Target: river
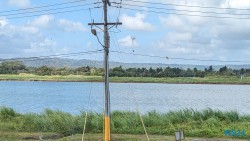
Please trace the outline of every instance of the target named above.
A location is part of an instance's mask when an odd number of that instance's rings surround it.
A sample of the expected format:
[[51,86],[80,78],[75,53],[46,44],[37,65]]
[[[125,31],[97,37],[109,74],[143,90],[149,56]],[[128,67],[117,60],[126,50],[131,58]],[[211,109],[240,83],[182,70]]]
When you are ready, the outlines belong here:
[[[143,113],[154,110],[160,112],[164,112],[189,108],[200,110],[207,108],[225,111],[235,110],[242,114],[250,114],[250,86],[246,85],[219,85],[197,84],[175,84],[141,83],[110,83],[111,105],[111,110],[136,111],[136,108]],[[78,114],[84,110],[96,112],[102,112],[104,103],[104,90],[103,83],[91,82],[33,82],[11,81],[0,81],[0,106],[10,107],[21,113],[42,113],[46,108],[55,110],[59,110],[73,114]]]

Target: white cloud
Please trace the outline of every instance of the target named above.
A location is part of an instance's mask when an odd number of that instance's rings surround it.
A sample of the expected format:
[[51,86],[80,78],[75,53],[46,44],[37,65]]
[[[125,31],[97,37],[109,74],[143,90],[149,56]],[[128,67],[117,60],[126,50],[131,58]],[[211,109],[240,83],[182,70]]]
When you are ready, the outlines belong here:
[[156,48],[161,49],[169,53],[176,54],[196,54],[196,55],[201,53],[202,52],[201,49],[197,48],[195,44],[192,43],[192,34],[190,33],[183,33],[173,32],[169,32],[164,39],[165,40],[159,41],[153,44]]
[[57,52],[56,48],[57,44],[58,43],[52,40],[50,40],[46,38],[42,41],[40,42],[34,42],[30,43],[30,47],[24,50],[24,52],[29,54],[33,53],[31,54],[36,53],[46,53],[53,52]]
[[[201,26],[207,23],[208,22],[210,22],[208,18],[201,17],[197,16],[187,16],[186,18],[188,22],[194,26]],[[202,17],[202,14],[198,14],[201,15]]]
[[170,15],[166,17],[160,16],[159,18],[162,25],[170,30],[181,32],[196,32],[199,28],[201,26],[205,24],[206,24],[208,19],[200,17],[196,17],[182,16],[174,15]]
[[197,27],[192,24],[188,21],[186,17],[184,17],[176,15],[170,15],[166,17],[161,16],[159,17],[160,21],[163,26],[164,27],[172,31],[185,32],[191,32],[191,33],[195,31],[196,29],[197,31]]
[[246,8],[250,8],[250,1],[248,0],[226,0],[224,4],[222,5],[223,7],[238,8],[243,8],[241,9]]
[[127,36],[123,38],[118,40],[119,45],[123,46],[124,47],[138,47],[138,44],[135,37],[131,36]]
[[83,25],[82,23],[78,22],[71,21],[64,19],[60,19],[58,22],[59,26],[61,27],[66,31],[86,31],[86,30]]
[[[165,28],[166,32],[160,40],[153,42],[154,49],[164,52],[172,54],[174,56],[181,56],[185,58],[219,59],[232,60],[232,57],[235,56],[235,60],[240,60],[246,58],[248,58],[244,50],[249,50],[250,34],[250,20],[245,20],[218,18],[211,18],[201,17],[203,16],[212,15],[207,13],[200,13],[190,12],[184,14],[196,15],[200,15],[200,17],[192,16],[166,15],[159,16],[159,20]],[[250,0],[211,0],[207,1],[195,0],[183,0],[173,2],[173,3],[185,5],[190,5],[205,6],[227,8],[243,8],[245,9],[250,8]],[[220,10],[214,9],[206,9],[198,7],[182,7],[172,6],[171,8],[182,10],[199,11],[210,12],[225,13],[250,14],[250,11],[221,9]],[[248,17],[246,16],[218,15],[213,14],[212,16],[218,16],[241,17]]]
[[43,15],[39,17],[28,23],[29,24],[36,27],[40,27],[44,28],[48,27],[53,20],[53,16],[47,15]]
[[30,0],[8,0],[8,4],[14,6],[21,8],[29,7],[31,4]]
[[29,48],[29,43],[33,41],[40,40],[40,34],[38,34],[33,31],[31,32],[28,26],[17,26],[9,24],[8,24],[0,29],[0,48],[1,56],[8,57],[16,57],[18,53],[18,56],[22,56],[23,54],[23,50],[27,48]]
[[8,23],[5,17],[0,17],[0,27],[3,27],[7,25]]
[[167,38],[169,41],[170,42],[175,42],[186,41],[190,41],[192,38],[192,34],[190,33],[183,33],[171,32],[167,34]]
[[242,41],[250,41],[250,21],[248,20],[242,20],[228,19],[226,20],[220,20],[217,22],[213,23],[213,24],[210,29],[209,34],[214,35],[214,39],[215,38],[226,41],[224,42],[226,43],[230,40],[239,41],[239,43],[242,43]]
[[39,32],[39,29],[35,28],[37,27],[27,26],[22,26],[21,28],[20,26],[20,30],[22,33],[26,33],[35,34]]
[[[10,23],[6,20],[5,21],[3,16],[0,21],[0,53],[2,57],[7,58],[17,57],[38,56],[52,54],[69,52],[73,47],[70,45],[59,43],[55,40],[51,38],[55,32],[62,32],[63,30],[68,32],[75,31],[85,31],[85,29],[80,22],[75,22],[64,19],[57,20],[51,16],[45,15],[37,18],[33,20],[23,24],[17,25]],[[88,46],[93,46],[90,42]]]
[[126,14],[125,14],[121,16],[121,20],[123,24],[124,27],[128,29],[136,30],[149,31],[153,29],[154,27],[149,23],[144,21],[146,17],[146,15],[141,13],[136,13],[135,16],[129,16]]
[[172,52],[180,54],[180,53],[183,54],[190,54],[195,53],[196,54],[200,54],[201,51],[198,49],[193,48],[181,47],[177,47],[173,48],[167,48],[165,49],[169,52]]
[[93,47],[93,43],[91,42],[87,42],[86,44],[87,48],[89,48]]
[[[217,7],[221,5],[225,0],[211,0],[207,1],[197,0],[180,0],[176,1],[172,2],[172,3],[184,5],[200,6],[207,6],[205,7],[210,6],[217,6]],[[169,3],[169,1],[162,0],[163,4],[164,2]],[[196,7],[191,7],[194,8],[198,8]]]
[[43,15],[39,17],[27,23],[29,24],[27,25],[38,28],[43,28],[44,31],[46,29],[44,28],[49,28],[50,31],[52,26],[54,29],[59,28],[61,30],[63,30],[68,32],[81,31],[79,32],[86,31],[82,23],[78,22],[71,21],[66,19],[60,19],[58,20],[53,17],[54,16],[47,15]]
[[50,40],[43,34],[40,32],[39,28],[35,27],[30,24],[20,25],[15,25],[8,23],[6,25],[0,28],[0,52],[2,57],[6,57],[10,58],[14,57],[18,57],[37,56],[49,54],[54,53],[58,53],[63,52],[63,48],[58,45],[56,41]]
[[170,16],[166,18],[161,16],[160,15],[160,20],[163,25],[167,27],[172,28],[178,29],[184,27],[185,24],[184,23],[180,17],[174,15],[170,15]]

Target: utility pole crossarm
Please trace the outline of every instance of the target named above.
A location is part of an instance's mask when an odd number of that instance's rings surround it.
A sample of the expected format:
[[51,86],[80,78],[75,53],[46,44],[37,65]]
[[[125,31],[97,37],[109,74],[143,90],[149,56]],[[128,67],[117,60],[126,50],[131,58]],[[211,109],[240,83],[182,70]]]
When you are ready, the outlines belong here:
[[[122,25],[122,23],[120,22],[110,22],[112,23],[107,23],[107,25]],[[91,26],[96,25],[104,25],[104,23],[89,23],[87,24]]]
[[[110,114],[111,116],[110,109],[110,102],[109,83],[109,45],[110,47],[109,35],[108,30],[114,26],[118,25],[122,25],[122,23],[120,22],[108,22],[107,13],[107,5],[111,6],[111,4],[109,0],[102,0],[103,4],[104,18],[104,22],[102,23],[88,23],[92,28],[93,24],[94,26],[103,25],[104,39],[104,44],[102,45],[104,48],[104,70],[105,74],[104,78],[105,82],[104,88],[105,86],[105,103],[104,108],[105,106],[104,119],[104,141],[110,141]],[[94,29],[90,31],[93,33],[94,33],[95,36],[97,36],[96,32]],[[113,25],[109,28],[108,29],[108,25]],[[98,40],[99,42],[99,39]]]

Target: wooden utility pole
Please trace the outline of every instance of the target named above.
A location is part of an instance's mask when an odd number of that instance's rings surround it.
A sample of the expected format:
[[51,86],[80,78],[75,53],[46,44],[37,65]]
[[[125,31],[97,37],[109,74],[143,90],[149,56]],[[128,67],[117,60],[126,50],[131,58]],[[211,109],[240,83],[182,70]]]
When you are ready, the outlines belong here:
[[91,23],[87,24],[93,26],[102,25],[105,27],[103,28],[104,34],[104,46],[103,44],[104,50],[104,63],[105,79],[104,77],[105,83],[105,105],[104,122],[104,141],[110,141],[110,105],[110,101],[109,84],[109,51],[110,39],[108,31],[109,30],[108,25],[113,25],[113,26],[117,25],[121,25],[123,23],[116,22],[118,23],[108,23],[107,16],[107,5],[111,6],[109,0],[101,0],[103,1],[104,19],[104,23]]

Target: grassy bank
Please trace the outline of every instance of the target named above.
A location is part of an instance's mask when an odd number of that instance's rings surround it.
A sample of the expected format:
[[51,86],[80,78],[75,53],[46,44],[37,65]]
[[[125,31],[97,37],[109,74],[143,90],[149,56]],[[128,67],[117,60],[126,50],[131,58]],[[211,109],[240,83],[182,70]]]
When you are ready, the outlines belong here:
[[[171,83],[198,84],[250,84],[250,77],[246,77],[242,80],[241,81],[239,77],[232,76],[228,77],[222,76],[209,76],[204,78],[196,77],[182,77],[168,78],[138,77],[111,77],[110,80],[112,82],[122,82],[126,83],[130,82],[137,83]],[[62,82],[66,81],[71,82],[102,82],[104,77],[100,76],[93,76],[73,75],[61,76],[57,75],[53,76],[41,76],[30,74],[20,74],[18,75],[0,75],[0,82],[2,79],[2,81],[6,80],[6,81],[10,80],[19,81],[57,81]]]
[[0,75],[0,80],[4,81],[5,80],[24,81],[58,81],[65,82],[63,81],[82,82],[90,82],[92,81],[99,82],[103,81],[103,78],[100,76],[91,76],[75,75],[71,75],[63,76],[59,75],[49,76],[42,76],[30,74],[24,74],[14,75],[10,74],[12,75]]
[[[56,136],[56,134],[50,133],[45,133],[47,134],[41,133],[36,133],[16,132],[7,132],[1,133],[0,131],[0,140],[3,141],[27,141],[27,140],[31,141],[35,141],[39,140],[39,137],[47,141],[80,141],[82,140],[82,136],[81,134],[77,134],[65,137],[63,137],[59,139],[51,138],[47,138],[49,137]],[[148,141],[145,135],[140,135],[122,134],[111,134],[111,140],[114,141]],[[210,138],[211,139],[203,138],[191,137],[187,137],[186,136],[185,141],[194,141],[192,140],[206,141],[246,141],[246,139],[236,139]],[[174,141],[175,139],[176,138],[172,135],[173,136],[159,135],[150,135],[150,141]],[[84,137],[84,141],[102,141],[103,135],[104,134],[86,134]],[[8,135],[7,137],[2,136],[3,134]]]
[[[224,112],[208,109],[200,111],[186,109],[178,111],[165,113],[150,112],[142,116],[147,130],[150,135],[174,135],[174,132],[180,129],[184,129],[187,137],[227,138],[224,134],[224,130],[244,130],[246,136],[236,138],[250,139],[250,115],[241,115],[238,113],[233,111],[229,112]],[[84,111],[81,115],[72,115],[59,111],[46,110],[40,114],[20,114],[9,108],[1,108],[0,113],[0,139],[3,132],[26,132],[31,133],[35,132],[44,133],[56,133],[60,137],[76,134],[81,134],[83,129],[85,115]],[[131,112],[123,112],[117,111],[112,113],[111,126],[111,132],[114,134],[144,134],[144,131],[137,113]],[[96,113],[89,113],[87,118],[86,131],[87,134],[93,134],[102,133],[103,129],[103,119],[102,114]]]

